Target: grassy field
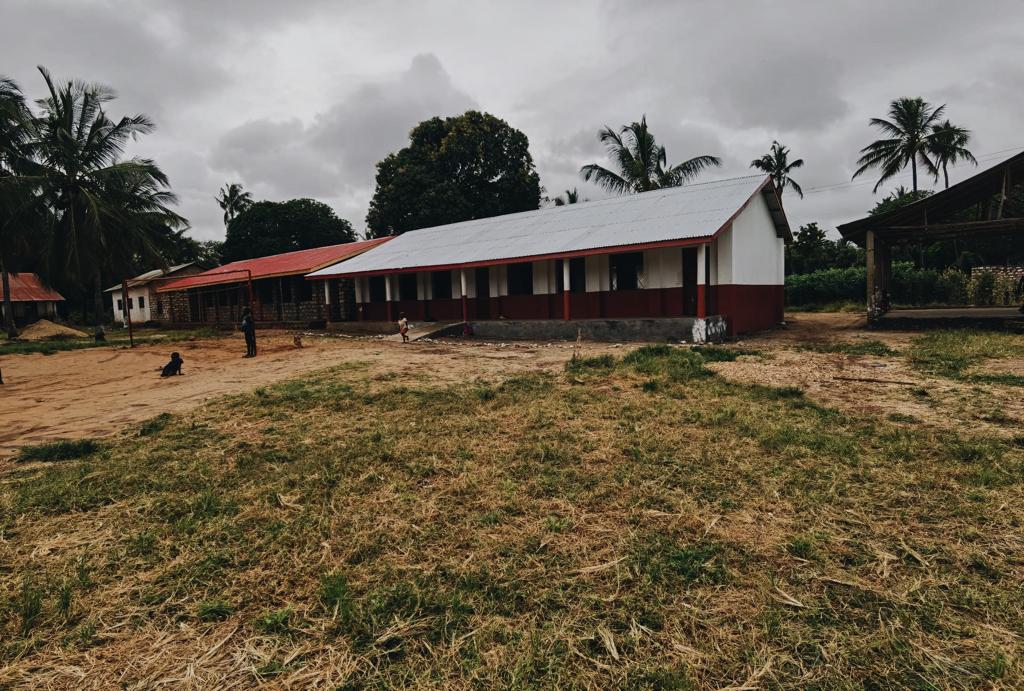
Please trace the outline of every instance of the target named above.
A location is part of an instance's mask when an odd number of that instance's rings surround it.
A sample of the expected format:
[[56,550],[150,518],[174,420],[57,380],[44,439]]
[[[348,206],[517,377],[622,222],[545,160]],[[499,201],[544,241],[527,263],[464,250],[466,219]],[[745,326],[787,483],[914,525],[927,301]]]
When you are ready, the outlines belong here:
[[[734,349],[653,347],[569,362],[564,371],[440,388],[407,384],[401,375],[370,377],[359,363],[215,402],[185,416],[161,416],[112,440],[67,442],[25,450],[28,458],[0,486],[0,684],[147,686],[169,680],[211,686],[265,682],[297,687],[544,688],[1010,688],[1024,685],[1021,639],[1024,634],[1024,436],[998,437],[841,412],[810,402],[800,390],[731,383],[705,369],[708,362],[736,358]],[[966,377],[983,357],[1016,352],[1021,342],[940,336],[913,342],[904,357],[949,378]],[[863,354],[888,352],[869,342]]]

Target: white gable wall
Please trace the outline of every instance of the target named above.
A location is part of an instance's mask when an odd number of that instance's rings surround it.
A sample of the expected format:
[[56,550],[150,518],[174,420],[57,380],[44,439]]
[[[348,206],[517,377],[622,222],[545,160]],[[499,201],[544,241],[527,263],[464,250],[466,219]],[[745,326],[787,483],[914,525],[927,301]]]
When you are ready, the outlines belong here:
[[767,205],[762,195],[757,195],[746,208],[734,220],[730,227],[721,233],[716,240],[713,257],[717,254],[713,284],[726,285],[784,285],[784,239],[778,237]]

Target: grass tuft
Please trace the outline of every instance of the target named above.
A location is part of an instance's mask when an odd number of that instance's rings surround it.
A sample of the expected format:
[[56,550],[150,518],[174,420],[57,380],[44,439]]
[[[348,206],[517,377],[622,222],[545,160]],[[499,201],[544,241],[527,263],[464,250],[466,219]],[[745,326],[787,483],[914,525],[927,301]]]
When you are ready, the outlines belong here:
[[19,452],[19,460],[24,461],[60,461],[73,460],[87,457],[99,451],[101,447],[96,441],[89,439],[79,439],[75,440],[59,440],[36,445],[22,447]]

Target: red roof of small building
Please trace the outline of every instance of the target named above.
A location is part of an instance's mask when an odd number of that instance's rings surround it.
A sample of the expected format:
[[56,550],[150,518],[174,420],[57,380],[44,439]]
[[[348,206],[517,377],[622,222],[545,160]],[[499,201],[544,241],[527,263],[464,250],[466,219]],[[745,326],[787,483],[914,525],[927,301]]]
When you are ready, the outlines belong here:
[[[45,287],[38,275],[31,273],[10,273],[9,278],[12,302],[57,302],[66,300],[61,294],[50,288]],[[0,282],[0,301],[4,296],[2,282]]]
[[206,286],[244,282],[251,278],[256,279],[297,275],[302,275],[360,254],[390,239],[386,237],[375,239],[302,250],[257,258],[232,262],[205,272],[166,283],[157,287],[157,292],[166,292]]

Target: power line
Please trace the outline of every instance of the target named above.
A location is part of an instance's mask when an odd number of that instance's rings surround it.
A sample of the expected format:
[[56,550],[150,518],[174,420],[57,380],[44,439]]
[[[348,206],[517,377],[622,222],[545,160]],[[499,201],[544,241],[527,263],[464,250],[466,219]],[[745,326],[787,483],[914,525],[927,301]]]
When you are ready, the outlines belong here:
[[[816,193],[875,184],[875,180],[863,180],[861,181],[853,181],[841,182],[804,189],[804,195]],[[1024,146],[1018,146],[988,153],[976,157],[979,163],[991,160],[1009,152],[1019,152]],[[912,172],[901,172],[888,180],[905,179],[912,177]],[[968,162],[961,162],[948,167],[954,169],[968,165]]]

